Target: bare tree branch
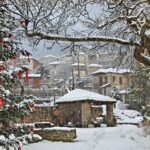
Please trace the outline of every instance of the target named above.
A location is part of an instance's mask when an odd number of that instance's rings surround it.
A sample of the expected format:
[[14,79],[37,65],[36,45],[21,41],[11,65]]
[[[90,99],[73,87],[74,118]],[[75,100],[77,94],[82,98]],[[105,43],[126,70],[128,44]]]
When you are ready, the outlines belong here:
[[117,38],[109,37],[104,37],[100,36],[94,37],[70,37],[58,36],[54,35],[50,36],[49,35],[45,35],[39,32],[35,32],[33,33],[27,33],[27,36],[30,37],[37,37],[35,36],[42,38],[40,39],[51,40],[61,41],[76,42],[107,42],[116,43],[124,45],[136,46],[140,46],[140,44],[135,42],[121,39]]

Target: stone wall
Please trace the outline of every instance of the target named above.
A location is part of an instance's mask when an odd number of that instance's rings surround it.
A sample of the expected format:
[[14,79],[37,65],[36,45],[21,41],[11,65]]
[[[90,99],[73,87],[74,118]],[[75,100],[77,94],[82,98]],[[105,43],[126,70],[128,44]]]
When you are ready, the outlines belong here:
[[92,118],[91,105],[91,103],[84,102],[83,104],[82,102],[82,127],[88,127],[88,123],[89,125]]
[[64,128],[60,129],[47,128],[43,129],[35,129],[34,133],[40,135],[43,139],[43,140],[58,141],[69,142],[73,141],[76,137],[76,129],[68,129],[70,128],[62,129]]
[[58,108],[61,113],[60,114],[59,118],[58,118],[60,126],[62,124],[63,127],[65,124],[65,126],[70,122],[74,125],[81,124],[81,107],[82,103],[78,102],[73,102],[75,103],[71,102],[73,103],[65,103],[59,104]]
[[[68,122],[71,122],[73,126],[80,127],[88,127],[88,126],[94,118],[100,117],[102,113],[101,109],[92,108],[92,106],[91,102],[85,101],[81,101],[79,102],[63,103],[59,104],[58,107],[58,108],[60,112],[60,116],[58,118],[59,125],[66,126],[68,125]],[[99,106],[98,103],[97,105]]]
[[115,126],[115,121],[114,123],[115,119],[114,121],[113,110],[113,104],[109,103],[106,105],[106,107],[107,121],[107,126]]
[[17,120],[17,122],[26,123],[42,122],[51,122],[53,118],[52,113],[52,107],[36,107],[34,112],[32,112],[28,115],[27,115],[22,118]]

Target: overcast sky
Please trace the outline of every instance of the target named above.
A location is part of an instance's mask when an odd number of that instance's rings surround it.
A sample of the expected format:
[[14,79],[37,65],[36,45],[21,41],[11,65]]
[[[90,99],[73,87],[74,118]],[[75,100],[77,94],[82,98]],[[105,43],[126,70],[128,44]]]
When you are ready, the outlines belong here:
[[[52,54],[57,55],[63,54],[66,52],[64,51],[62,52],[60,47],[59,45],[55,45],[52,50],[47,49],[48,45],[49,45],[48,42],[50,43],[52,41],[48,41],[47,44],[45,44],[45,47],[43,42],[40,42],[40,43],[34,50],[32,46],[29,46],[28,41],[27,43],[24,39],[22,42],[23,43],[22,47],[28,51],[32,53],[33,57],[39,58],[48,54]],[[94,5],[89,5],[88,10],[89,8],[90,15],[94,17],[94,16],[98,16],[103,13],[102,9],[98,9],[100,8],[100,6],[96,4]],[[80,32],[80,30],[83,30],[83,26],[82,24],[78,24],[75,26],[75,30],[78,32]]]

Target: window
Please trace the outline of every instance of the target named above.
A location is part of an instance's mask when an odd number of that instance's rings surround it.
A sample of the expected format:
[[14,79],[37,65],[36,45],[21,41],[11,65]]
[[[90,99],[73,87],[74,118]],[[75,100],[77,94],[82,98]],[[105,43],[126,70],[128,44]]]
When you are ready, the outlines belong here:
[[115,83],[115,81],[116,77],[114,75],[113,77],[113,83]]
[[106,95],[106,86],[104,89],[104,93],[102,94]]
[[29,79],[29,87],[33,87],[33,79]]
[[99,82],[100,86],[103,85],[103,78],[101,77],[99,77]]
[[105,76],[105,83],[107,83],[107,76]]
[[119,84],[122,85],[122,77],[120,77],[119,80]]

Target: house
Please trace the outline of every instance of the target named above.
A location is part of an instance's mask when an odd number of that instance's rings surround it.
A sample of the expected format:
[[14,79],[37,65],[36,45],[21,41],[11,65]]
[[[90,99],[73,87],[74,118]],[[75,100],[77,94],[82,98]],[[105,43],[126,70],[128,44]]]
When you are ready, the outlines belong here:
[[47,64],[46,67],[49,71],[49,74],[53,76],[58,76],[58,72],[63,68],[64,68],[64,67],[66,64],[66,62],[62,61],[54,61],[52,62]]
[[94,63],[93,64],[89,64],[88,67],[88,73],[90,74],[98,70],[98,69],[102,68],[102,65]]
[[[130,69],[108,68],[106,69],[100,69],[92,73],[94,81],[95,89],[98,92],[104,95],[109,95],[114,89],[118,89],[119,91],[123,90],[128,91],[125,89],[128,89],[130,87],[131,83],[131,77],[132,71]],[[120,94],[124,95],[123,94],[122,91]],[[125,94],[129,93],[130,92],[126,92]],[[127,100],[123,99],[124,102]]]
[[21,77],[21,82],[24,88],[27,89],[32,89],[30,88],[35,89],[40,89],[41,85],[42,78],[41,74],[35,74],[31,73],[33,74],[30,73],[27,78],[24,74],[22,78]]
[[37,59],[33,57],[29,57],[29,59],[25,58],[21,58],[19,61],[19,64],[22,66],[24,66],[28,68],[29,70],[34,71],[41,66],[41,64]]
[[[58,110],[60,111],[60,115],[58,119],[59,120],[59,124],[66,125],[70,122],[75,125],[79,124],[83,127],[88,127],[92,120],[96,119],[95,116],[97,117],[101,117],[102,112],[100,112],[101,109],[97,109],[99,110],[99,112],[93,110],[93,109],[102,105],[106,105],[106,114],[107,126],[114,126],[113,107],[113,106],[116,101],[115,99],[99,94],[85,90],[79,89],[75,89],[66,94],[62,97],[60,99],[56,100],[56,104],[58,104]],[[97,107],[92,107],[95,106]],[[95,114],[99,114],[97,115]]]
[[44,65],[46,65],[50,63],[55,61],[59,61],[59,57],[55,56],[56,55],[48,54],[50,55],[46,55],[40,58],[39,61]]
[[38,69],[41,65],[41,63],[35,58],[30,56],[29,58],[23,56],[19,58],[13,60],[7,61],[7,65],[9,66],[18,67],[27,67],[30,71],[34,71]]
[[71,65],[72,72],[74,77],[80,77],[78,78],[86,76],[87,72],[87,69],[85,64],[81,63],[75,63]]

